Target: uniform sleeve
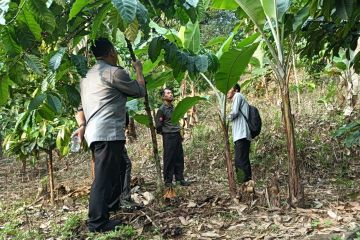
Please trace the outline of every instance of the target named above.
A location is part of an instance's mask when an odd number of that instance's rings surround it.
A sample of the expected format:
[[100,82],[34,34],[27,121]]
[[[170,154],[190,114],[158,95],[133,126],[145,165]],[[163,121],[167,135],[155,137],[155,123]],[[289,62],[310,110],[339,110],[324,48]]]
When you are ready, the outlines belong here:
[[160,109],[159,109],[156,114],[155,119],[155,127],[158,134],[161,134],[162,132],[162,128],[164,119],[164,115],[162,110]]
[[125,70],[121,69],[117,69],[114,73],[112,81],[112,83],[116,89],[117,89],[123,93],[127,96],[138,98],[139,97],[144,97],[145,95],[145,88],[139,85],[137,81],[132,80],[129,75]]

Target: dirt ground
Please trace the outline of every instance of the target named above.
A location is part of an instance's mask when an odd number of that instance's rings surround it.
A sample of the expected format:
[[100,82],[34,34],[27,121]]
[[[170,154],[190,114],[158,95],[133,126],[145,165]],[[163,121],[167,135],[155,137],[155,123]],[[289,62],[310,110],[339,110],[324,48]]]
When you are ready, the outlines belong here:
[[[135,229],[135,234],[130,239],[304,239],[360,239],[356,232],[360,231],[360,173],[358,152],[352,153],[353,159],[347,166],[347,176],[341,179],[328,170],[338,168],[338,164],[331,162],[324,166],[312,158],[309,152],[300,151],[306,147],[300,146],[299,156],[302,161],[302,174],[305,196],[305,208],[291,208],[286,202],[286,153],[280,155],[272,144],[273,139],[258,140],[269,142],[265,150],[257,146],[257,151],[262,153],[261,158],[270,158],[274,160],[270,165],[255,159],[253,163],[253,169],[255,184],[255,194],[247,194],[236,201],[229,198],[226,173],[220,135],[216,124],[200,124],[188,131],[184,143],[186,170],[186,177],[192,184],[187,187],[176,186],[177,199],[165,202],[161,194],[156,192],[156,174],[154,165],[151,159],[151,144],[148,129],[138,126],[138,140],[127,144],[129,155],[133,162],[133,198],[145,205],[143,209],[132,212],[120,211],[112,215],[112,218],[121,219]],[[91,182],[89,153],[72,154],[65,158],[54,160],[55,172],[56,202],[53,207],[48,202],[45,158],[33,167],[28,165],[26,173],[21,173],[21,163],[11,158],[0,159],[0,208],[3,213],[0,219],[0,231],[4,230],[7,221],[11,221],[12,213],[17,220],[17,230],[36,229],[43,234],[41,238],[48,239],[64,239],[54,233],[54,228],[63,226],[72,214],[82,214],[83,218],[78,226],[73,229],[68,239],[90,239],[86,227],[86,217],[89,191]],[[281,207],[271,207],[272,200],[269,196],[273,182],[277,182],[279,189],[278,202]],[[315,146],[313,153],[317,155],[319,151]],[[325,144],[324,139],[318,144]],[[204,122],[210,121],[204,117]],[[161,150],[161,138],[159,142]]]

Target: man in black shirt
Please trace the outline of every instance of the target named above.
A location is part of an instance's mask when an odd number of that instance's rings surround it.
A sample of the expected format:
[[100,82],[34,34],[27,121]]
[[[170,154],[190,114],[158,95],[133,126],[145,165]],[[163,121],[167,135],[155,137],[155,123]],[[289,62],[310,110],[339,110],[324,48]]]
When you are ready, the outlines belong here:
[[162,106],[158,110],[155,118],[156,128],[158,133],[162,134],[163,138],[163,149],[164,147],[163,156],[163,173],[165,185],[168,187],[172,187],[173,176],[175,175],[176,182],[183,186],[188,186],[189,184],[184,178],[183,171],[184,173],[184,157],[182,143],[183,138],[180,133],[180,125],[172,123],[171,119],[174,108],[172,103],[174,99],[171,89],[165,88],[161,92],[163,102]]

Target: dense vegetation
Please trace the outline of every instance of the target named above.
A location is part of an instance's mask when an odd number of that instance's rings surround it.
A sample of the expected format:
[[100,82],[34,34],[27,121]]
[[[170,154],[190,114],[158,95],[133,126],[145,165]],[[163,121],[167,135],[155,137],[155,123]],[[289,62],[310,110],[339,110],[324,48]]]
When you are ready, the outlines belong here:
[[[144,75],[147,81],[147,101],[129,99],[127,106],[131,116],[140,132],[145,134],[140,144],[152,145],[152,150],[143,157],[133,152],[137,159],[150,158],[157,190],[161,189],[161,170],[158,143],[152,122],[154,112],[159,104],[158,90],[165,85],[172,86],[178,99],[173,121],[179,121],[189,110],[190,116],[189,141],[185,143],[189,159],[199,158],[216,160],[209,169],[208,174],[227,173],[227,184],[223,187],[232,199],[236,199],[241,188],[236,182],[233,169],[231,138],[226,117],[229,107],[224,95],[236,82],[240,83],[245,94],[259,106],[264,120],[264,127],[260,136],[253,141],[252,160],[258,171],[265,174],[255,176],[260,188],[270,182],[278,182],[287,189],[280,199],[286,199],[286,205],[280,201],[263,205],[272,206],[306,207],[313,195],[303,186],[314,180],[309,174],[320,174],[327,179],[333,178],[320,170],[324,167],[344,182],[348,180],[344,176],[353,172],[350,168],[359,161],[360,131],[359,111],[360,33],[360,4],[358,0],[323,1],[319,0],[211,0],[179,0],[163,1],[141,0],[106,0],[96,1],[74,0],[5,0],[0,3],[0,124],[1,153],[6,159],[6,163],[19,160],[22,165],[21,172],[26,173],[28,166],[39,167],[46,160],[48,176],[41,184],[45,192],[49,189],[49,198],[42,199],[59,205],[59,186],[54,179],[61,179],[63,173],[55,170],[64,163],[57,160],[73,158],[69,151],[70,135],[75,128],[74,111],[80,101],[78,83],[95,61],[89,51],[89,44],[98,37],[108,37],[114,43],[119,54],[120,64],[131,70],[131,48],[144,65]],[[204,140],[215,134],[214,145]],[[329,155],[336,159],[333,167]],[[355,195],[359,192],[347,186]],[[204,122],[211,123],[208,127],[203,127]],[[144,128],[150,128],[150,137]],[[207,149],[199,154],[197,149]],[[195,166],[203,167],[203,161]],[[75,217],[70,222],[80,220]]]

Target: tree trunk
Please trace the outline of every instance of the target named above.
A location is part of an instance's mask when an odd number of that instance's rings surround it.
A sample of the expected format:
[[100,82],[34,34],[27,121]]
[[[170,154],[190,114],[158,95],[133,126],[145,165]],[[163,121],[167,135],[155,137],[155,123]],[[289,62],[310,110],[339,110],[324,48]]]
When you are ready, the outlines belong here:
[[294,76],[296,87],[297,94],[298,106],[298,111],[301,112],[301,108],[300,93],[299,85],[298,80],[296,65],[296,60],[295,53],[293,50],[292,52],[293,68]]
[[291,107],[289,93],[288,85],[286,84],[282,89],[281,94],[282,92],[282,112],[284,121],[284,125],[287,142],[288,157],[289,163],[288,162],[289,182],[288,180],[289,188],[289,193],[288,200],[290,205],[294,207],[303,206],[304,200],[304,195],[302,186],[299,174],[299,169],[297,159],[294,126],[294,119],[291,112]]
[[[198,121],[197,111],[195,106],[194,105],[191,109],[190,114],[190,118],[189,122],[191,126],[194,126]],[[191,93],[192,91],[191,95],[194,96],[196,95],[195,85],[193,81],[191,84]]]
[[131,117],[129,117],[128,135],[130,142],[132,142],[137,139],[136,128],[134,119]]
[[48,153],[47,164],[48,162],[48,175],[49,179],[50,193],[50,201],[53,206],[54,202],[54,184],[53,167],[53,159],[52,150],[49,150]]
[[[230,144],[229,140],[228,127],[225,116],[223,116],[223,117],[219,114],[222,130],[224,135],[225,151],[225,164],[227,168],[227,173],[229,188],[230,195],[233,200],[236,196],[236,188],[234,174],[233,165],[233,161],[231,157]],[[224,108],[224,114],[226,111],[226,103],[225,101]]]
[[153,122],[153,118],[150,107],[149,103],[148,92],[147,94],[147,90],[145,87],[145,93],[146,91],[144,103],[146,112],[148,116],[149,124],[150,131],[151,135],[153,150],[153,155],[156,169],[157,175],[157,187],[160,191],[162,184],[161,165],[160,160],[156,135],[155,127]]

